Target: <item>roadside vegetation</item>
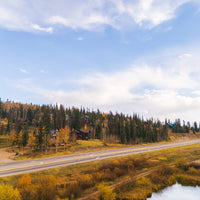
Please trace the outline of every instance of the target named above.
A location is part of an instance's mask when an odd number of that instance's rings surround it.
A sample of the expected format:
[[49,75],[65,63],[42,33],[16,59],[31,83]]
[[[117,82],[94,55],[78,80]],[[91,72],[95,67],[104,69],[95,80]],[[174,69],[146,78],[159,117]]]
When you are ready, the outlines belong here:
[[0,183],[6,185],[10,185],[14,188],[19,191],[22,199],[44,199],[48,200],[63,199],[77,199],[81,198],[90,199],[127,199],[144,200],[154,192],[173,184],[177,181],[182,184],[187,185],[200,185],[199,177],[200,175],[200,166],[198,162],[193,161],[200,159],[200,144],[186,146],[165,150],[133,155],[88,163],[54,169],[47,170],[29,174],[0,178]]
[[63,146],[58,147],[57,149],[57,151],[55,147],[50,147],[46,154],[44,152],[38,151],[31,151],[29,147],[25,147],[24,149],[20,151],[18,147],[14,146],[9,147],[7,150],[9,153],[15,152],[15,153],[12,158],[15,160],[24,160],[29,159],[42,158],[54,156],[67,155],[79,153],[90,152],[98,151],[103,150],[114,149],[119,148],[123,148],[128,147],[133,145],[117,144],[113,143],[107,143],[104,141],[102,141],[97,139],[95,140],[75,140],[77,141],[73,143],[67,142],[65,150]]

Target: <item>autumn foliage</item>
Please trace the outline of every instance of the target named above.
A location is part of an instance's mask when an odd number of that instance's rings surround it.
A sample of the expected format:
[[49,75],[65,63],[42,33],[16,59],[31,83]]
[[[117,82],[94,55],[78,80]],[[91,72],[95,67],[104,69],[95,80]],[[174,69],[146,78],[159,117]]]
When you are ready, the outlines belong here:
[[9,185],[7,185],[1,184],[0,187],[0,200],[21,200],[21,197],[19,191],[17,189],[13,189],[13,187]]
[[100,184],[98,187],[99,192],[100,190],[101,195],[101,199],[104,200],[115,200],[116,198],[116,193],[113,192],[112,189],[111,189],[107,186],[103,184]]

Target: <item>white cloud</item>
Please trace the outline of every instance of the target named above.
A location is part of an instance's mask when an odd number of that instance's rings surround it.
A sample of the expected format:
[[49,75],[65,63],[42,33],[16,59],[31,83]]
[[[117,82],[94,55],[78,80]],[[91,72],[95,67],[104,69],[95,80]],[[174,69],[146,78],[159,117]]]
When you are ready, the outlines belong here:
[[135,22],[141,26],[144,26],[148,28],[151,28],[160,24],[175,17],[176,16],[175,12],[177,8],[187,2],[192,2],[192,0],[167,0],[163,1],[157,0],[141,0],[136,3],[135,2],[135,1],[127,1],[129,2],[125,4],[125,11],[132,17]]
[[61,0],[49,0],[48,2],[45,0],[32,0],[28,1],[24,0],[1,0],[0,7],[0,27],[12,30],[32,31],[30,32],[38,31],[52,33],[54,29],[62,26],[74,29],[99,30],[103,29],[107,25],[117,29],[125,26],[123,25],[132,25],[136,24],[139,26],[146,28],[151,28],[175,17],[176,17],[176,9],[185,3],[189,2],[198,3],[198,0],[167,0],[163,1],[159,0],[84,0],[86,1],[78,0],[67,0],[69,1]]
[[29,72],[27,70],[23,68],[19,68],[19,71],[26,74]]
[[77,39],[78,41],[82,41],[83,39],[83,37],[78,37]]
[[37,24],[32,24],[33,29],[37,31],[40,31],[49,33],[53,33],[53,28],[51,27],[46,28],[42,27],[41,27]]
[[111,110],[131,114],[134,112],[149,117],[158,117],[162,119],[166,117],[172,119],[179,118],[187,120],[200,120],[199,114],[200,112],[200,94],[199,90],[200,78],[200,70],[199,66],[200,60],[198,52],[192,52],[193,57],[190,61],[177,58],[175,60],[167,62],[164,59],[162,66],[154,66],[140,63],[136,63],[128,68],[119,71],[107,73],[98,72],[89,74],[85,74],[80,78],[75,78],[73,83],[64,81],[63,85],[69,84],[67,85],[73,84],[73,91],[66,89],[67,90],[46,89],[34,84],[23,84],[19,83],[18,87],[31,93],[38,95],[38,98],[42,98],[45,102],[52,103],[58,102],[68,106],[82,106],[95,109],[99,108],[100,109],[107,112]]
[[184,53],[186,54],[183,54],[177,57],[181,58],[180,59],[184,58],[188,58],[192,57],[192,54],[188,53]]

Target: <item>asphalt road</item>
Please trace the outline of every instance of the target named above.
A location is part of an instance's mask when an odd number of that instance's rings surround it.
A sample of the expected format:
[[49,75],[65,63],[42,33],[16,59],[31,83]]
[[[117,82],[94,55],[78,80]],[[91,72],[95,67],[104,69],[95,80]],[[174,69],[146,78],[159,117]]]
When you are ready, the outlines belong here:
[[200,143],[200,139],[196,140],[194,140],[177,142],[161,144],[158,144],[142,146],[118,149],[93,152],[78,154],[61,156],[46,158],[39,159],[35,159],[23,161],[17,161],[12,163],[6,164],[1,164],[1,160],[0,163],[0,177],[8,176],[17,174],[30,172],[53,168],[64,166],[72,165],[80,163],[88,162],[93,161],[104,159],[132,154],[142,153],[152,151],[165,149],[174,147],[178,147],[187,145]]

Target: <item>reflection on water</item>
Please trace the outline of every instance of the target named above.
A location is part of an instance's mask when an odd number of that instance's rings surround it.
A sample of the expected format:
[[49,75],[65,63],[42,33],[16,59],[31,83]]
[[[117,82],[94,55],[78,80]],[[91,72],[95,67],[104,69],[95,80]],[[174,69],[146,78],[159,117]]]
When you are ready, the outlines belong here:
[[156,193],[153,193],[151,198],[148,198],[148,200],[200,200],[200,187],[197,187],[183,186],[179,184],[176,184],[172,186],[165,189],[160,192]]

